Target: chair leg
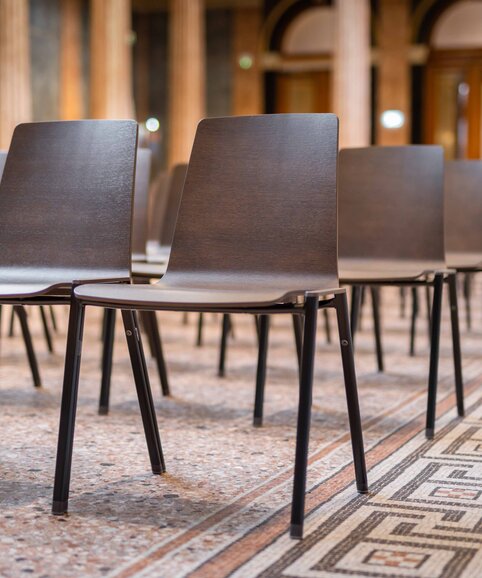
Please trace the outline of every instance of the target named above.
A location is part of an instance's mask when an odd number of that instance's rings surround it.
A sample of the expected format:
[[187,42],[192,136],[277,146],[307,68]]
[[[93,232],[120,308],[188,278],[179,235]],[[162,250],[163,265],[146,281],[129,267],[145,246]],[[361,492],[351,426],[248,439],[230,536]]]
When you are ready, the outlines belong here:
[[198,325],[197,338],[196,344],[198,347],[202,346],[203,322],[203,312],[199,313],[198,321]]
[[332,344],[331,330],[328,313],[328,311],[325,307],[323,310],[324,323],[325,327],[326,341],[328,344]]
[[146,363],[143,351],[141,336],[135,312],[128,310],[123,310],[122,314],[129,353],[131,361],[139,403],[152,470],[153,474],[160,474],[165,472],[165,465],[152,396],[147,369]]
[[299,386],[299,397],[297,431],[293,494],[291,516],[290,536],[295,539],[301,539],[303,534],[305,499],[311,414],[314,361],[316,346],[316,338],[318,303],[318,297],[307,297],[304,310],[305,316],[301,376]]
[[353,351],[349,321],[347,300],[345,292],[335,296],[335,304],[337,315],[340,342],[349,420],[353,455],[357,490],[360,493],[368,493],[368,486],[361,421],[357,389],[357,385]]
[[72,296],[70,309],[62,395],[56,464],[52,512],[56,515],[66,514],[68,508],[68,504],[73,446],[76,412],[82,345],[85,308]]
[[457,296],[457,285],[456,274],[452,274],[448,276],[449,293],[451,317],[451,322],[454,364],[455,378],[455,385],[457,404],[458,415],[462,417],[464,414],[464,396],[462,370],[461,354],[460,335]]
[[170,396],[170,390],[165,360],[163,352],[162,342],[157,317],[155,311],[146,311],[146,319],[149,324],[149,333],[151,337],[154,357],[156,361],[161,386],[162,396]]
[[466,321],[467,331],[471,331],[472,326],[471,321],[471,275],[468,273],[464,275],[464,281],[463,285],[464,289],[465,308],[466,316]]
[[380,310],[379,289],[375,287],[371,287],[370,289],[372,301],[373,315],[374,330],[376,350],[378,372],[383,372],[384,368],[383,352],[381,336]]
[[25,345],[29,363],[35,387],[41,387],[41,380],[37,361],[32,341],[27,319],[27,315],[24,306],[14,306],[13,310],[17,315],[19,319],[22,333]]
[[223,314],[222,323],[222,330],[221,337],[220,352],[218,370],[218,377],[225,377],[225,365],[226,355],[227,341],[228,335],[230,328],[230,323],[229,314]]
[[298,364],[299,374],[301,373],[302,347],[303,323],[302,316],[298,315],[292,315],[293,328],[294,332],[296,348]]
[[140,311],[138,315],[140,320],[141,326],[147,338],[147,341],[149,346],[149,350],[151,357],[155,357],[156,355],[155,347],[152,334],[151,318],[149,317],[149,313],[146,311]]
[[8,337],[11,338],[14,336],[14,317],[15,315],[14,308],[13,306],[11,313],[9,325]]
[[427,284],[425,288],[426,305],[427,317],[428,335],[430,339],[431,331],[431,303],[430,286]]
[[40,305],[40,311],[43,328],[45,338],[47,345],[48,350],[51,354],[52,353],[54,352],[52,339],[51,336],[50,329],[49,329],[44,307]]
[[267,357],[269,329],[269,315],[259,315],[259,321],[260,335],[259,339],[258,358],[256,381],[255,400],[253,421],[253,425],[259,427],[262,425],[263,415],[263,409],[264,395],[266,376]]
[[401,319],[405,318],[406,302],[406,288],[404,287],[400,287],[400,317]]
[[418,314],[418,295],[416,287],[412,287],[412,311],[411,320],[410,341],[410,345],[409,354],[411,357],[415,356],[415,348],[416,326],[416,322]]
[[102,359],[102,375],[100,395],[98,413],[101,415],[107,415],[109,411],[109,404],[112,368],[113,351],[114,347],[115,335],[116,309],[106,309],[104,315],[104,328],[103,332],[104,336]]
[[439,350],[441,315],[443,284],[443,274],[437,274],[434,279],[434,283],[432,313],[431,317],[432,321],[431,345],[430,358],[430,364],[428,386],[428,394],[426,424],[426,437],[430,439],[434,437],[436,406],[437,382],[438,376]]
[[58,330],[58,326],[56,316],[54,310],[54,309],[50,304],[49,308],[49,312],[51,320],[52,326],[55,332],[59,331]]
[[360,312],[361,300],[361,286],[352,286],[352,293],[350,319],[350,324],[352,335],[352,342],[354,345],[354,340],[356,332],[357,331]]

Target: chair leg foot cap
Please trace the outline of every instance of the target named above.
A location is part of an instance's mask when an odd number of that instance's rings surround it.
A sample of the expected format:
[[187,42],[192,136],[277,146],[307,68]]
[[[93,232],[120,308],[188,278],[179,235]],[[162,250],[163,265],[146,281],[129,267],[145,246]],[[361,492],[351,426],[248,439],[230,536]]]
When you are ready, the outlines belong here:
[[63,515],[67,514],[68,510],[68,501],[53,501],[52,508],[52,514],[55,515]]
[[290,538],[296,540],[301,540],[303,537],[303,525],[299,524],[291,524],[290,527]]
[[426,428],[425,433],[427,439],[433,439],[434,437],[434,429],[432,428]]
[[153,464],[152,469],[152,473],[156,475],[160,475],[164,473],[165,469],[160,465],[159,465],[154,466]]
[[109,411],[109,407],[103,406],[99,406],[98,410],[98,414],[101,415],[108,415]]
[[465,412],[462,408],[462,410],[458,410],[458,417],[463,417],[465,416]]
[[357,493],[362,494],[367,494],[369,493],[369,489],[368,486],[360,486],[362,487],[357,487]]
[[254,417],[253,420],[253,426],[256,427],[262,427],[263,423],[263,418],[261,417]]

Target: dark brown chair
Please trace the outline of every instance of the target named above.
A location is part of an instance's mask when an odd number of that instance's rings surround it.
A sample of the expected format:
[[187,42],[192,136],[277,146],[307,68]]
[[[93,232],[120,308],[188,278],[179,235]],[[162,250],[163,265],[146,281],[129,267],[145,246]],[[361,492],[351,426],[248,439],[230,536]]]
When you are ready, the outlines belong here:
[[445,238],[447,261],[448,266],[458,271],[471,272],[481,271],[482,264],[482,160],[455,160],[445,162],[445,185],[446,205]]
[[[41,378],[30,332],[27,315],[24,307],[19,305],[12,308],[12,313],[11,324],[15,313],[19,319],[23,340],[25,345],[30,368],[32,375],[34,386],[39,388],[41,385]],[[2,177],[7,157],[7,151],[0,151],[0,182]],[[50,351],[52,348],[51,341],[49,345],[50,334],[46,333],[47,342]],[[0,303],[0,319],[1,321],[2,306]],[[41,308],[42,318],[44,321],[44,312]],[[46,326],[44,322],[44,329]]]
[[480,226],[482,214],[482,160],[455,160],[446,162],[445,167],[446,223],[446,253],[448,266],[464,274],[464,291],[467,327],[471,329],[470,286],[471,274],[482,271],[482,227]]
[[[267,314],[295,313],[305,317],[291,529],[292,537],[302,537],[317,315],[318,308],[334,307],[337,311],[358,491],[367,492],[367,485],[353,356],[345,291],[338,286],[337,267],[336,165],[337,161],[337,118],[332,114],[301,114],[211,119],[202,121],[198,127],[187,175],[168,268],[164,277],[157,284],[132,286],[88,285],[77,287],[71,309],[61,423],[60,440],[70,440],[69,445],[59,446],[53,510],[58,513],[67,511],[72,447],[81,345],[77,337],[82,331],[84,310],[87,305],[121,308],[131,353],[142,352],[138,329],[131,309],[197,311]],[[147,389],[147,371],[135,373],[141,389]]]
[[[130,278],[131,215],[137,142],[137,123],[133,121],[88,121],[50,122],[19,125],[14,132],[0,187],[0,244],[3,250],[0,256],[0,302],[13,305],[65,304],[71,302],[73,286],[86,281],[109,281],[128,282]],[[139,383],[138,395],[149,449],[159,462],[160,457],[155,430],[151,394],[146,385]],[[75,414],[76,399],[63,397],[61,416]],[[73,441],[62,434],[59,438],[59,453]],[[82,340],[82,331],[75,333],[75,340]],[[142,370],[137,363],[133,371]],[[67,359],[67,371],[72,362]]]
[[[147,265],[146,260],[146,249],[148,233],[148,202],[149,186],[151,171],[152,154],[150,149],[139,148],[137,152],[134,197],[134,206],[132,228],[132,276],[136,282],[149,282],[149,278],[142,275],[142,267]],[[102,376],[99,403],[99,415],[107,415],[109,410],[110,390],[115,332],[116,314],[115,309],[106,309],[104,314],[103,333]],[[141,312],[142,325],[147,335],[152,355],[156,360],[163,395],[169,395],[169,385],[158,324],[154,312]],[[154,269],[155,265],[149,264],[150,269]]]
[[463,391],[455,271],[447,268],[445,264],[444,233],[444,215],[443,152],[440,146],[407,146],[403,147],[377,147],[341,150],[339,160],[339,235],[340,283],[352,285],[366,285],[374,287],[385,285],[412,286],[434,286],[431,320],[431,346],[426,433],[430,439],[434,433],[442,296],[443,284],[447,281],[449,289],[455,373],[455,385],[459,415],[463,415]]
[[134,206],[132,229],[132,261],[146,261],[146,246],[148,235],[148,216],[149,188],[151,172],[152,156],[151,150],[146,148],[139,148],[137,152],[136,171],[135,183]]

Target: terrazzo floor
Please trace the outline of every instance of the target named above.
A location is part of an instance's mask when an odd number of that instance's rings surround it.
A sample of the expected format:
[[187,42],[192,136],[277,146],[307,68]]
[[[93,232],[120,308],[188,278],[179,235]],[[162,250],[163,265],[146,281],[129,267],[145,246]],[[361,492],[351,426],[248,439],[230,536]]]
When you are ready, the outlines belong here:
[[[7,320],[4,313],[0,354],[0,576],[7,578],[30,575],[43,578],[101,576],[226,576],[235,572],[249,577],[261,574],[254,566],[243,574],[239,568],[261,550],[255,539],[243,547],[243,556],[209,566],[208,562],[257,528],[267,528],[276,521],[284,536],[288,527],[297,402],[297,366],[290,318],[274,318],[270,339],[264,428],[251,427],[257,347],[252,317],[236,316],[228,353],[226,378],[216,377],[221,316],[206,315],[203,347],[195,347],[197,315],[190,314],[187,326],[179,313],[158,313],[173,396],[162,399],[154,362],[148,361],[167,469],[165,476],[152,476],[120,319],[116,336],[110,415],[101,417],[97,412],[100,377],[100,309],[88,309],[84,341],[69,515],[55,518],[50,513],[67,317],[67,309],[58,307],[59,332],[55,335],[55,354],[47,353],[37,309],[31,308],[29,315],[43,381],[41,390],[34,389],[18,329],[14,338],[6,338]],[[376,372],[369,304],[364,308],[362,330],[357,337],[356,362],[366,450],[390,448],[384,443],[416,418],[414,434],[422,430],[428,357],[425,311],[420,312],[416,357],[408,357],[408,318],[400,319],[398,289],[384,289],[382,303],[386,373]],[[356,495],[353,486],[345,401],[338,342],[328,344],[320,318],[310,450],[313,456],[307,485],[311,490],[342,472],[346,503]],[[482,335],[481,286],[475,286],[472,332],[467,332],[461,318],[464,374],[473,395],[482,376]],[[441,348],[439,400],[447,399],[445,412],[452,410],[453,373],[448,306],[445,301]],[[313,575],[280,571],[268,575]],[[335,338],[335,316],[330,311],[332,332]],[[320,570],[316,576],[341,575]],[[317,505],[308,499],[308,509]]]

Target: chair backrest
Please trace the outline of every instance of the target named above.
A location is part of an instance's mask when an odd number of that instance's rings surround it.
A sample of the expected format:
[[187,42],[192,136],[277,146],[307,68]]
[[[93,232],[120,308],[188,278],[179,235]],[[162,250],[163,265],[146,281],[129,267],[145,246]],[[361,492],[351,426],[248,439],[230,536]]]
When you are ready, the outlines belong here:
[[5,151],[0,151],[0,180],[1,180],[4,168],[5,162],[6,162],[7,152]]
[[149,193],[149,207],[148,211],[149,227],[148,238],[150,242],[160,243],[161,230],[164,219],[166,208],[170,174],[168,170],[161,170],[152,182]]
[[446,223],[446,248],[448,252],[467,252],[482,253],[482,160],[455,160],[446,162],[445,167]]
[[396,146],[392,147],[372,147],[341,150],[339,158],[338,187],[339,203],[339,257],[344,258],[360,258],[444,261],[444,230],[443,149],[437,146]]
[[148,198],[152,158],[152,153],[150,149],[144,148],[139,148],[137,152],[136,173],[135,177],[133,221],[132,230],[132,252],[134,257],[140,258],[145,257],[148,232]]
[[268,115],[222,118],[203,120],[198,126],[186,178],[168,269],[165,280],[192,274],[191,281],[210,280],[243,288],[251,284],[267,284],[302,289],[313,288],[324,275],[337,280],[337,240],[336,181],[338,121],[334,114],[276,114]]
[[187,164],[178,164],[172,169],[169,180],[166,208],[161,229],[160,242],[161,245],[168,246],[172,244],[180,205],[188,166]]
[[0,185],[0,265],[3,281],[6,275],[11,280],[38,281],[49,279],[69,283],[75,280],[113,279],[130,277],[130,236],[137,141],[137,122],[131,121],[82,120],[82,121],[47,122],[18,125],[14,132]]

